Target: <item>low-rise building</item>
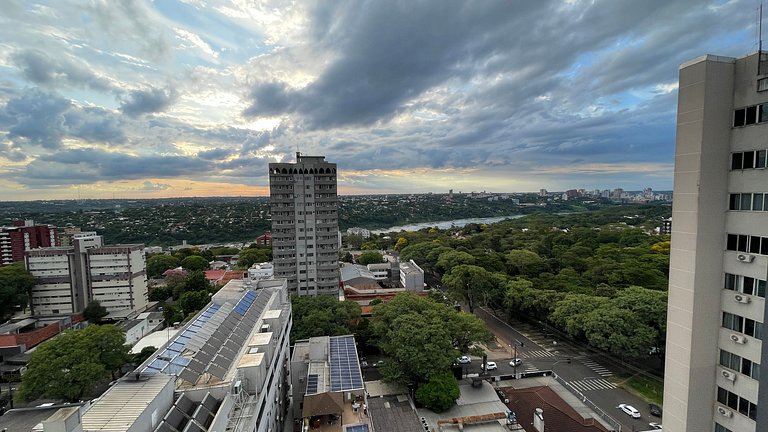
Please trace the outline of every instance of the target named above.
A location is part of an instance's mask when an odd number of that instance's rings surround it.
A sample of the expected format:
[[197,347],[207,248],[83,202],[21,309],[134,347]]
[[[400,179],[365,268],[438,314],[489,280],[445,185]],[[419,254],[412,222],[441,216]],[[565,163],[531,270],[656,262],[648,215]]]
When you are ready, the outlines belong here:
[[400,280],[402,287],[409,291],[423,291],[424,287],[424,272],[412,259],[408,262],[400,262],[399,266],[400,274]]
[[354,336],[348,336],[318,337],[297,341],[294,347],[291,362],[291,371],[293,395],[293,417],[302,422],[302,431],[328,424],[340,425],[338,430],[368,430],[370,424],[366,410],[367,404],[361,371]]

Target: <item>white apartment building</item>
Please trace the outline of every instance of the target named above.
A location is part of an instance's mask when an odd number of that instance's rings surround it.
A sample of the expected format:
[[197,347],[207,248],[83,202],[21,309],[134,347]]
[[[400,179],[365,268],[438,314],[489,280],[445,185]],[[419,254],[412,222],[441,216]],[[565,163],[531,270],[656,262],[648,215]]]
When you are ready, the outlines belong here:
[[400,262],[399,265],[400,282],[402,287],[409,291],[423,291],[424,287],[424,272],[412,259],[408,262]]
[[103,238],[94,232],[73,234],[72,246],[33,249],[25,253],[26,267],[35,278],[36,284],[31,291],[31,306],[34,315],[40,317],[51,317],[82,312],[90,301],[97,300],[109,311],[128,310],[140,310],[146,308],[148,295],[143,245],[124,245],[102,246]]
[[298,153],[296,163],[269,163],[270,189],[270,205],[272,220],[272,242],[274,271],[275,277],[287,279],[289,291],[299,295],[337,294],[339,289],[339,271],[338,258],[339,242],[336,164],[326,162],[324,156],[304,156]]
[[292,430],[292,424],[285,427],[290,403],[289,358],[289,335],[292,322],[291,305],[285,280],[258,281],[251,289],[241,280],[232,280],[212,297],[211,302],[140,366],[120,380],[88,407],[62,409],[43,423],[44,432],[147,431],[163,432],[196,431],[262,432]]
[[766,313],[765,291],[768,274],[768,174],[766,167],[768,124],[768,54],[760,53],[737,59],[707,55],[680,66],[674,186],[664,400],[664,431],[669,432],[711,431],[720,432],[768,431],[768,344],[762,343]]

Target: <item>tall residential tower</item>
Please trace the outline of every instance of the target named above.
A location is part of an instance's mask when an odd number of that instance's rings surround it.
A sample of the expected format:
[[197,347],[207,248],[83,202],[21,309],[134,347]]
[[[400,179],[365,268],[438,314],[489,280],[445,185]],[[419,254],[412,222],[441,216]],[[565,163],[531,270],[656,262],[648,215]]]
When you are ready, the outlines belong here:
[[739,432],[768,431],[768,345],[762,343],[766,313],[765,291],[768,274],[768,174],[765,167],[768,144],[768,53],[758,53],[738,59],[707,55],[684,64],[680,67],[675,162],[673,218],[670,269],[664,401],[664,430],[668,432],[688,432],[692,431]]
[[339,289],[338,240],[338,209],[336,171],[336,164],[326,162],[324,156],[305,156],[297,153],[296,163],[270,163],[270,205],[272,220],[272,242],[275,278],[287,278],[289,292],[301,295],[337,294]]

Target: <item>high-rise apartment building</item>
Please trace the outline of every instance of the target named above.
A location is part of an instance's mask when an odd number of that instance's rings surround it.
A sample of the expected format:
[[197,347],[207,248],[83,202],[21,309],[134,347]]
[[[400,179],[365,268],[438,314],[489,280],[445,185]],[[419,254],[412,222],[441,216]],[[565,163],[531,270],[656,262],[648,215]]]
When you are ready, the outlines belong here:
[[337,294],[339,289],[338,240],[337,164],[326,162],[324,156],[305,156],[297,153],[296,163],[270,163],[270,204],[272,220],[272,243],[275,278],[286,278],[290,292],[300,295]]
[[0,227],[0,266],[24,261],[24,255],[25,251],[43,247],[52,247],[58,245],[58,235],[55,227],[51,225],[35,224],[33,220],[13,221],[13,226]]
[[768,431],[768,345],[762,342],[766,312],[765,292],[768,275],[768,183],[766,160],[768,129],[768,54],[759,53],[738,59],[708,55],[683,64],[680,69],[675,160],[673,219],[671,249],[664,399],[664,430],[668,432],[712,431],[719,432]]
[[82,312],[90,301],[96,300],[109,311],[128,310],[140,310],[146,307],[148,293],[143,245],[103,245],[102,237],[93,232],[73,234],[73,245],[69,247],[56,247],[35,249],[26,252],[26,267],[35,278],[36,283],[31,292],[30,302],[34,316],[41,317],[52,317]]

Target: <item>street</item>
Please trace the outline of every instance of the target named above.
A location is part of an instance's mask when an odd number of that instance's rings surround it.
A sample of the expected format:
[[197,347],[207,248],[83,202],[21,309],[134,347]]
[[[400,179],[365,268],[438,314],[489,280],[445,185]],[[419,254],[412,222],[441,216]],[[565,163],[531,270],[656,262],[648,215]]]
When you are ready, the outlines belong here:
[[[542,370],[551,370],[622,425],[622,431],[641,431],[649,429],[648,422],[661,422],[660,418],[650,416],[648,403],[625,390],[616,386],[610,379],[616,371],[599,363],[581,348],[572,346],[562,341],[557,341],[545,332],[528,325],[516,330],[485,310],[476,309],[474,314],[486,323],[489,329],[504,346],[488,352],[488,359],[497,363],[499,371],[491,371],[491,375],[512,374],[514,368],[508,364],[517,349],[517,357],[522,359],[522,364],[517,367],[518,372],[532,372]],[[641,419],[633,419],[616,407],[621,403],[630,404],[641,412]],[[472,358],[472,363],[467,366],[467,373],[480,373],[482,358]]]

